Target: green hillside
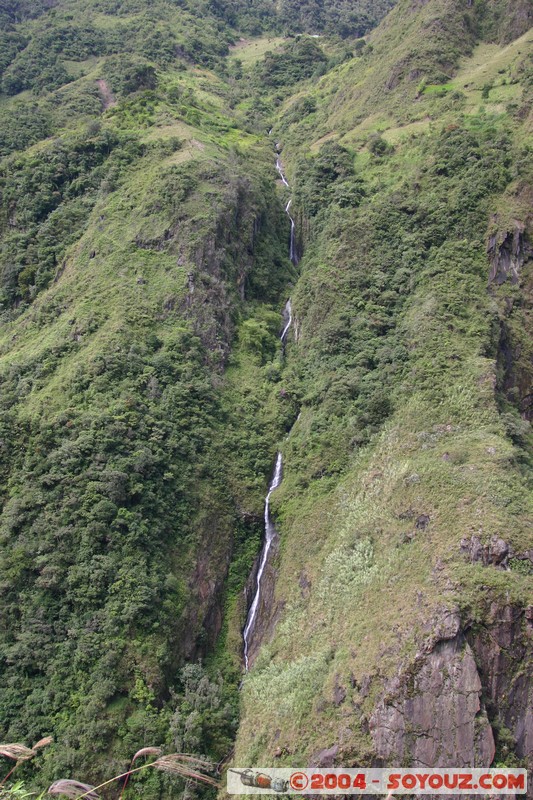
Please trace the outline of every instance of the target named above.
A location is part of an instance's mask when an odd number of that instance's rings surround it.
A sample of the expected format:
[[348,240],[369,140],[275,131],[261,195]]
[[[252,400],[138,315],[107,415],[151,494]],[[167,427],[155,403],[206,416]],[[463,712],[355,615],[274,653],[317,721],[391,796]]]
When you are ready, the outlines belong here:
[[[430,763],[488,765],[496,747],[496,764],[529,764],[518,687],[531,694],[531,649],[527,642],[527,607],[531,600],[531,332],[528,310],[531,300],[531,37],[521,5],[509,3],[505,10],[481,3],[465,12],[462,4],[447,1],[424,4],[400,2],[353,59],[347,61],[285,102],[275,124],[294,194],[304,259],[292,300],[297,321],[286,374],[287,391],[296,398],[302,414],[285,445],[285,479],[274,500],[282,539],[274,600],[264,624],[265,642],[245,684],[235,763],[273,765],[341,764],[358,765]],[[480,711],[467,719],[454,719],[462,685],[444,677],[474,652],[481,678]],[[505,680],[490,673],[496,667],[480,644],[486,635],[503,644],[498,625],[511,616],[515,624]],[[424,690],[433,653],[439,653],[450,640],[458,652],[440,667],[443,685]],[[492,740],[486,752],[476,739],[480,731]],[[506,256],[512,240],[516,275]],[[433,718],[434,731],[428,731],[423,713]],[[456,751],[462,727],[464,752]],[[421,746],[420,736],[437,741]]]
[[[95,784],[125,771],[139,748],[154,747],[241,766],[410,765],[532,766],[533,708],[531,477],[533,344],[531,336],[533,13],[529,0],[402,0],[387,14],[393,3],[214,0],[0,0],[0,587],[0,741],[33,744],[46,735],[55,740],[17,768],[11,779],[38,793],[60,778]],[[280,544],[268,568],[250,672],[243,671],[243,636],[263,529],[263,504],[277,451],[283,453],[283,482],[271,498]],[[123,800],[213,795],[216,791],[149,768],[128,782]],[[289,258],[288,199],[296,227],[297,266]],[[282,347],[282,308],[291,296],[293,321]],[[291,189],[282,185],[275,168],[278,151]],[[112,783],[101,796],[119,798],[122,787]],[[17,760],[0,758],[5,775]]]
[[[258,542],[263,480],[283,421],[251,406],[244,416],[233,403],[241,399],[239,387],[225,400],[223,371],[239,329],[254,314],[260,322],[261,347],[275,346],[279,305],[292,271],[285,250],[286,220],[276,200],[271,151],[261,138],[235,121],[223,60],[235,35],[213,16],[204,20],[173,5],[64,3],[8,33],[31,40],[4,71],[5,90],[1,105],[4,158],[1,169],[3,319],[0,333],[2,398],[2,574],[0,726],[3,740],[32,742],[51,733],[57,743],[41,756],[47,764],[18,769],[31,780],[39,772],[39,785],[64,776],[94,781],[121,771],[143,744],[173,744],[181,726],[171,721],[186,685],[183,664],[196,662],[213,648],[219,631],[225,581],[231,556],[243,559],[247,575]],[[199,743],[215,759],[226,754],[235,728],[236,700],[232,675],[225,689],[215,672],[213,687],[221,711]],[[240,445],[247,414],[254,415],[256,446],[253,458]],[[40,52],[57,76],[41,83]],[[274,389],[269,385],[254,388],[261,406]],[[153,779],[153,797],[175,785]],[[36,73],[23,72],[23,57]]]

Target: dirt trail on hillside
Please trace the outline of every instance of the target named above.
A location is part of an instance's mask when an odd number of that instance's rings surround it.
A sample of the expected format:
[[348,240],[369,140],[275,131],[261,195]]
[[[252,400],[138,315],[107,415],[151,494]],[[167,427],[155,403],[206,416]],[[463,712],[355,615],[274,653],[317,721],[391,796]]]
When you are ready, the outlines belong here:
[[103,79],[99,79],[97,82],[103,104],[104,110],[105,110],[116,105],[116,100],[106,81]]

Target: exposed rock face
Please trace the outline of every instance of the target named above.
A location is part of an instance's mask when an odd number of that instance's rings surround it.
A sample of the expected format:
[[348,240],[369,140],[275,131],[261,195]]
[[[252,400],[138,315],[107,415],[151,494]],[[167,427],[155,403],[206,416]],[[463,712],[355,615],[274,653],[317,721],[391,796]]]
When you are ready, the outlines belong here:
[[333,700],[334,704],[338,707],[344,703],[346,696],[346,690],[339,682],[339,675],[336,675],[334,688],[333,695]]
[[430,517],[425,514],[421,514],[417,519],[415,524],[415,528],[418,530],[426,530],[430,521]]
[[335,764],[335,760],[339,752],[339,748],[338,744],[335,744],[328,748],[318,751],[312,755],[309,765],[309,767],[330,767]]
[[[204,545],[198,547],[196,563],[189,582],[189,590],[191,601],[188,605],[182,636],[182,649],[186,659],[193,660],[204,657],[214,645],[221,629],[223,620],[222,607],[223,587],[229,564],[231,552],[230,533],[224,526],[218,525],[216,519],[210,518],[202,531]],[[222,546],[218,552],[218,558],[213,557],[210,541],[213,531],[217,531],[217,536]]]
[[179,260],[194,267],[187,275],[187,294],[182,305],[182,310],[191,320],[195,331],[213,357],[212,366],[222,368],[228,355],[234,331],[234,309],[236,300],[245,300],[247,282],[254,265],[254,259],[263,235],[263,229],[268,227],[268,212],[258,202],[254,187],[249,180],[239,176],[230,175],[226,177],[228,185],[217,209],[218,215],[212,227],[210,235],[199,238],[194,222],[182,223],[178,230],[165,233],[164,240],[171,239],[170,247],[180,247]]
[[483,545],[478,536],[473,536],[469,539],[465,538],[461,540],[461,549],[472,563],[479,562],[486,566],[491,565],[501,569],[507,568],[509,558],[512,553],[511,549],[505,540],[497,536],[493,536],[488,544]]
[[501,751],[500,757],[505,758],[504,744],[531,770],[533,763],[533,609],[494,603],[486,615],[483,625],[456,625],[460,620],[456,613],[448,613],[445,623],[437,628],[440,638],[418,655],[413,663],[400,671],[389,684],[370,717],[370,728],[376,756],[387,765],[406,763],[422,767],[470,766],[490,767],[498,747]]
[[[533,216],[531,212],[533,205],[533,190],[529,182],[524,181],[509,200],[516,205],[516,216],[510,223],[496,214],[492,219],[493,234],[488,237],[487,249],[490,265],[489,284],[492,295],[498,303],[499,335],[497,350],[496,391],[505,402],[518,410],[524,420],[533,421],[533,359],[531,309],[533,298]],[[504,289],[498,292],[498,286],[510,281],[521,289],[511,295]],[[519,429],[514,436],[520,436]]]
[[483,544],[478,536],[472,535],[470,539],[466,538],[461,539],[460,546],[463,553],[467,559],[472,563],[480,563],[484,566],[492,566],[498,569],[505,570],[510,568],[510,562],[516,561],[529,562],[533,565],[533,548],[522,552],[516,552],[505,540],[500,537],[496,536],[491,537],[488,543]]
[[491,0],[487,5],[493,15],[496,11],[497,26],[492,39],[502,45],[507,44],[525,33],[530,28],[533,21],[533,11],[531,4],[528,0],[516,0],[512,3],[498,4],[497,0]]
[[498,728],[505,726],[514,741],[514,751],[519,758],[525,759],[530,770],[533,764],[533,609],[522,609],[508,605],[503,608],[494,603],[490,610],[486,624],[466,633],[466,637],[471,643],[478,666],[488,713],[492,720],[498,719]]
[[377,755],[388,763],[408,763],[414,766],[489,766],[493,759],[495,748],[492,730],[481,700],[482,687],[472,650],[461,634],[453,639],[439,643],[426,657],[421,658],[411,674],[404,674],[390,686],[388,694],[377,706],[370,720],[370,728]]
[[523,222],[514,220],[514,230],[494,233],[489,238],[487,248],[490,264],[489,283],[503,284],[509,278],[514,285],[519,282],[521,268],[531,253],[529,246],[526,241],[525,232],[525,226]]

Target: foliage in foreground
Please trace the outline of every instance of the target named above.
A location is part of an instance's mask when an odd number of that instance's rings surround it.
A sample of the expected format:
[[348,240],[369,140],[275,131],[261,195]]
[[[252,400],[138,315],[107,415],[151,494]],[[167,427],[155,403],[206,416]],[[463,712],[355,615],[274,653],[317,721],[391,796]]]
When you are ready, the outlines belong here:
[[[209,762],[199,758],[180,753],[163,754],[161,747],[143,747],[135,753],[126,772],[111,778],[95,787],[72,779],[61,779],[53,782],[39,798],[58,796],[76,800],[100,800],[100,791],[120,781],[120,798],[124,797],[124,793],[132,775],[136,777],[147,770],[159,772],[179,778],[186,784],[202,784],[215,788],[220,788],[218,781],[211,775],[215,770],[215,766]],[[40,742],[31,749],[19,744],[0,744],[0,755],[15,761],[15,765],[0,783],[0,798],[15,800],[16,798],[35,797],[35,793],[27,792],[22,781],[7,787],[5,784],[20,764],[33,758],[38,748],[50,743],[48,739]],[[156,758],[138,766],[138,762],[152,757]]]

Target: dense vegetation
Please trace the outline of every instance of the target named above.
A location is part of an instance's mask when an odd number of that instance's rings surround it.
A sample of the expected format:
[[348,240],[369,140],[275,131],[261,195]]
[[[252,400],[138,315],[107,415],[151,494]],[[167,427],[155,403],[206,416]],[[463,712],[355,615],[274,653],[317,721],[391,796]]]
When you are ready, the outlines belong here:
[[[408,4],[401,3],[356,54],[284,101],[272,133],[282,140],[302,250],[301,275],[293,295],[296,340],[290,349],[283,383],[302,413],[285,446],[285,479],[274,500],[284,540],[271,615],[277,623],[245,682],[236,763],[309,764],[334,749],[338,763],[375,764],[376,751],[369,724],[378,699],[413,678],[428,629],[451,607],[484,626],[490,604],[516,604],[517,614],[531,599],[531,565],[527,559],[531,514],[530,345],[519,331],[529,329],[524,310],[530,303],[530,261],[513,283],[510,273],[487,287],[491,236],[501,243],[520,225],[531,235],[531,217],[527,207],[533,173],[530,135],[522,125],[527,117],[529,58],[525,53],[526,33],[507,50],[476,41],[495,34],[487,5],[479,4],[467,14],[459,3]],[[507,573],[464,562],[459,539],[471,535],[504,537],[516,555]],[[504,701],[489,710],[500,763],[530,763],[516,758],[514,733],[506,729]],[[520,4],[507,4],[508,22],[518,36],[521,13]]]
[[[267,764],[274,754],[301,763],[337,737],[340,723],[331,688],[344,680],[358,709],[364,706],[357,687],[379,666],[381,679],[415,648],[421,628],[438,605],[455,603],[482,619],[482,602],[506,596],[526,603],[531,583],[526,561],[504,573],[463,564],[457,531],[505,534],[518,554],[526,549],[530,455],[531,344],[528,337],[529,272],[487,283],[489,234],[503,243],[519,223],[530,236],[531,136],[527,121],[533,74],[523,34],[529,24],[520,2],[462,4],[455,0],[403,1],[368,39],[361,39],[386,12],[391,3],[245,0],[8,0],[0,3],[0,554],[0,740],[31,744],[48,734],[56,741],[15,772],[31,788],[42,789],[55,778],[73,777],[93,784],[127,768],[136,749],[153,745],[223,761],[236,740],[240,762]],[[261,537],[264,494],[275,451],[285,452],[284,480],[273,501],[283,539],[275,608],[279,626],[239,692],[245,587]],[[276,182],[274,145],[278,142],[288,176],[302,260],[297,271],[288,258],[287,190]],[[153,772],[131,780],[124,798],[175,798],[177,779]],[[371,760],[365,707],[351,729],[347,758]],[[296,318],[284,353],[279,344],[280,310],[290,292]],[[426,537],[417,532],[420,514],[430,522]]]
[[[3,62],[0,203],[2,336],[1,411],[2,582],[0,727],[3,740],[33,742],[50,733],[57,743],[17,770],[19,777],[44,783],[66,775],[93,782],[125,769],[134,752],[144,745],[164,745],[168,752],[187,749],[218,760],[227,755],[236,729],[238,663],[221,655],[207,670],[198,661],[213,652],[229,560],[235,557],[227,589],[236,597],[247,577],[258,544],[263,486],[283,420],[274,412],[276,372],[254,384],[254,398],[239,383],[221,392],[221,374],[233,342],[242,341],[242,358],[261,374],[263,358],[277,358],[278,307],[291,272],[286,249],[287,221],[275,196],[271,150],[254,137],[241,134],[228,118],[228,88],[212,73],[209,82],[191,64],[220,65],[234,34],[212,14],[202,19],[173,4],[64,3],[39,16],[37,7],[7,6],[6,36],[13,46]],[[176,782],[155,773],[143,778],[143,797],[172,796]],[[270,396],[274,405],[267,415],[261,411]]]
[[388,0],[380,0],[376,2],[368,2],[354,3],[349,0],[338,0],[328,3],[323,3],[318,0],[282,0],[278,5],[278,12],[281,20],[289,32],[295,32],[303,29],[314,34],[336,34],[342,37],[362,37],[394,4]]
[[361,37],[377,23],[395,3],[388,0],[381,0],[377,2],[344,0],[280,0],[255,0],[251,3],[244,0],[212,0],[208,6],[215,14],[248,33],[257,34],[265,30],[277,29],[292,34],[304,31],[313,34],[334,34],[343,37]]

